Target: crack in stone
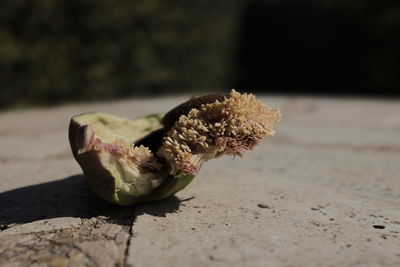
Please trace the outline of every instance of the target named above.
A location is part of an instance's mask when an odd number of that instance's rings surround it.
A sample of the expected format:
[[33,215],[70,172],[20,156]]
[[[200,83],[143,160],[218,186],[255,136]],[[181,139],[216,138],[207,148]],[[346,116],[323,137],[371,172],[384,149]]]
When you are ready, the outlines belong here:
[[129,254],[129,249],[131,245],[131,241],[133,237],[133,228],[136,221],[137,215],[136,207],[135,205],[134,209],[132,222],[131,222],[128,233],[129,235],[129,237],[127,238],[125,251],[124,256],[124,261],[123,259],[124,266],[130,267],[132,265],[127,262]]

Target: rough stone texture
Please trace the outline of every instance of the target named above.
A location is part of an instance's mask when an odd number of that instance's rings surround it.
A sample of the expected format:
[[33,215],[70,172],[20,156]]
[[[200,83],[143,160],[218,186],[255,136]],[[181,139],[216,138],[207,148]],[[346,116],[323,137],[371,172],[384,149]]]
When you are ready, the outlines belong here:
[[0,113],[0,168],[1,172],[0,183],[0,266],[82,266],[121,266],[126,264],[127,245],[130,241],[131,229],[135,216],[135,207],[118,207],[108,204],[94,196],[88,189],[81,171],[71,154],[67,137],[67,131],[70,118],[74,115],[95,110],[109,112],[120,116],[135,117],[166,110],[185,98],[166,98],[161,100],[137,101],[123,101],[107,103],[72,105],[55,108],[35,109]]
[[205,164],[193,183],[174,197],[155,203],[129,207],[118,207],[107,204],[90,193],[68,147],[67,128],[71,115],[94,110],[131,118],[151,113],[168,110],[186,98],[172,98],[136,100],[107,103],[72,105],[55,108],[0,113],[0,266],[108,266],[112,265],[155,266],[390,266],[400,266],[400,176],[400,101],[377,100],[263,97],[264,102],[281,109],[283,116],[276,135],[241,159],[222,158]]
[[41,220],[29,223],[18,225],[4,230],[0,232],[0,238],[9,235],[19,235],[23,234],[40,232],[47,231],[58,230],[68,228],[80,227],[81,221],[79,218],[63,217],[60,218],[55,218],[48,220]]

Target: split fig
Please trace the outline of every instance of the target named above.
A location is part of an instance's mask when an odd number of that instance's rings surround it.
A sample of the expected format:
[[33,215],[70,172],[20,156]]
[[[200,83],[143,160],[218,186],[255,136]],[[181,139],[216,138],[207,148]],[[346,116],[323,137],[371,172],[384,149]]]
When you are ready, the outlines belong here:
[[73,117],[70,122],[69,133],[69,139],[73,155],[81,167],[87,179],[92,190],[100,197],[112,203],[123,205],[131,205],[139,203],[163,199],[178,192],[191,182],[205,161],[224,155],[237,155],[242,156],[245,150],[252,149],[264,139],[274,133],[273,127],[280,118],[279,111],[266,106],[250,94],[241,94],[233,90],[227,95],[210,95],[193,98],[171,110],[166,115],[156,114],[132,120],[125,119],[99,112],[81,114]]

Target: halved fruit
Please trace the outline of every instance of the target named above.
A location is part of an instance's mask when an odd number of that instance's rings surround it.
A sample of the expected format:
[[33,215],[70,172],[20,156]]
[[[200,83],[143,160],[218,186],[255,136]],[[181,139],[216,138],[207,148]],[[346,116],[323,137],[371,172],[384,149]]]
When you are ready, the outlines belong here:
[[93,191],[102,198],[113,203],[123,205],[130,205],[138,203],[163,199],[174,194],[189,184],[200,169],[203,163],[211,159],[224,155],[234,155],[242,156],[245,151],[252,149],[265,138],[274,134],[273,128],[280,118],[279,110],[270,108],[265,105],[250,94],[241,94],[233,90],[227,95],[211,95],[194,98],[174,108],[165,115],[157,114],[133,120],[122,119],[105,113],[87,113],[76,116],[71,119],[69,131],[69,138],[73,155],[80,165]]
[[88,179],[90,187],[98,196],[112,203],[123,205],[131,205],[137,203],[162,199],[175,193],[184,187],[193,179],[194,175],[183,175],[175,176],[169,175],[168,168],[146,147],[142,145],[137,146],[133,145],[149,134],[162,128],[161,121],[163,117],[160,113],[133,120],[122,119],[105,113],[87,113],[76,116],[71,119],[69,130],[69,140],[73,154]]

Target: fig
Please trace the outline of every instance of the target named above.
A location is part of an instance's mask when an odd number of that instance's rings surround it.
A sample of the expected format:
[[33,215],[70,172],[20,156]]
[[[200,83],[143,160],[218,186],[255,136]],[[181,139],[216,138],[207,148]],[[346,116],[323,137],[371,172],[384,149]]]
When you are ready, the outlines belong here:
[[227,95],[210,95],[193,98],[164,114],[155,114],[132,120],[122,118],[99,112],[87,113],[75,116],[71,119],[69,129],[69,139],[73,155],[83,171],[92,190],[100,197],[112,203],[123,205],[130,205],[163,199],[174,194],[189,184],[198,172],[205,161],[224,155],[243,156],[244,151],[252,149],[265,138],[274,134],[274,126],[280,119],[280,110],[269,108],[250,94],[241,94],[233,90]]

